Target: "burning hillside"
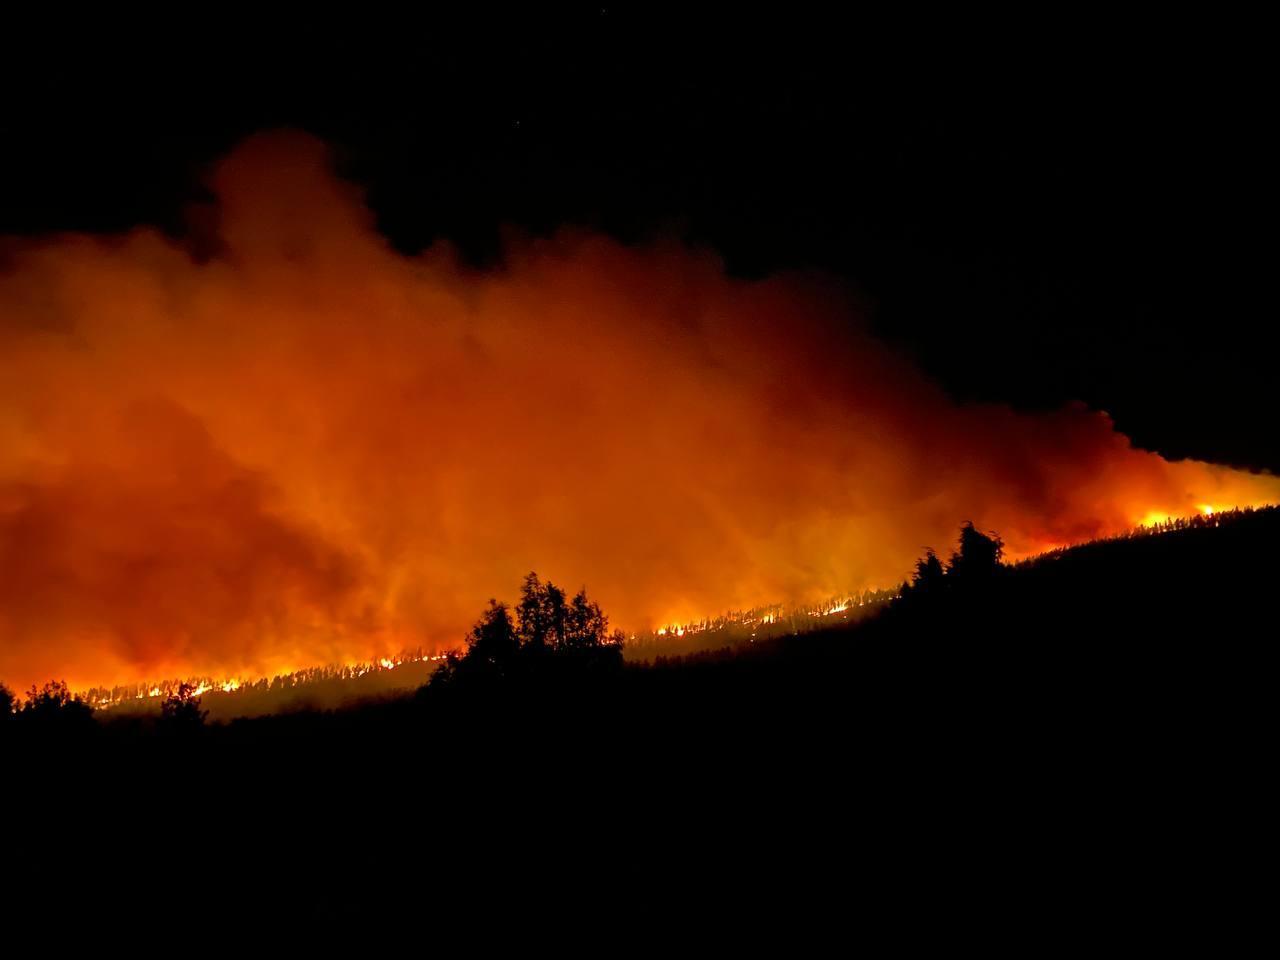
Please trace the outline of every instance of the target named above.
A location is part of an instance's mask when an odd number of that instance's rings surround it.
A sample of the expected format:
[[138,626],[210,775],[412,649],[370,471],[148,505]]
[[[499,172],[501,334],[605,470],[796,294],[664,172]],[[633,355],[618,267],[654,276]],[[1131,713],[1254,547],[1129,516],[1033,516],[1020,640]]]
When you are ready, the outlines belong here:
[[318,663],[374,662],[406,648],[454,648],[482,600],[533,567],[573,585],[586,580],[619,627],[633,634],[778,597],[796,609],[841,592],[900,582],[923,546],[946,543],[960,519],[1000,531],[1014,557],[1127,529],[1147,518],[1277,500],[1280,480],[1136,450],[1102,413],[1080,408],[1031,415],[996,406],[960,406],[862,328],[848,299],[821,278],[786,275],[752,283],[728,278],[713,255],[672,245],[632,249],[596,236],[566,233],[544,240],[512,239],[503,267],[483,273],[461,266],[443,245],[407,258],[384,243],[355,189],[330,173],[324,148],[301,135],[254,137],[218,166],[210,181],[217,200],[196,243],[177,244],[148,229],[108,239],[66,235],[4,244],[0,279],[0,678],[19,688],[57,675],[81,688],[161,676],[275,676]]

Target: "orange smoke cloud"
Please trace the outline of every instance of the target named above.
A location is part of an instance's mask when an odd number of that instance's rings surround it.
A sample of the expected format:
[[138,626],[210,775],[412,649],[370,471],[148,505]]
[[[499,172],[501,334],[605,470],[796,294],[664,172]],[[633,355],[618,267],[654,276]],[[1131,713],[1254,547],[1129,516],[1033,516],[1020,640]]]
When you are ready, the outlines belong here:
[[1001,532],[1016,554],[1121,530],[1152,516],[1280,499],[1280,480],[1193,462],[1172,463],[1132,448],[1103,415],[1078,408],[1032,417],[994,406],[958,407],[885,345],[859,333],[838,290],[816,277],[729,280],[713,256],[674,246],[635,250],[586,234],[511,243],[504,268],[475,274],[439,248],[409,259],[388,248],[354,188],[331,175],[322,146],[296,134],[251,139],[216,169],[218,254],[203,263],[148,229],[106,240],[72,236],[9,245],[0,280],[0,678],[21,685],[55,676],[83,685],[189,673],[258,674],[334,660],[367,659],[411,646],[454,646],[487,597],[507,594],[529,568],[574,588],[584,581],[617,623],[629,630],[777,599],[799,601],[900,581],[924,545],[946,547],[962,519]]

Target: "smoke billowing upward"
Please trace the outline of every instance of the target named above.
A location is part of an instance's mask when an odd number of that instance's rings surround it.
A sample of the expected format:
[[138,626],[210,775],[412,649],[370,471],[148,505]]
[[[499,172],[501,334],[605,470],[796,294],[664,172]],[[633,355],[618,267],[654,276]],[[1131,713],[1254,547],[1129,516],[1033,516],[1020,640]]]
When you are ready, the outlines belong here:
[[324,148],[297,134],[254,138],[217,168],[217,253],[202,261],[150,230],[105,240],[71,236],[8,245],[0,278],[0,679],[19,685],[57,676],[82,684],[186,673],[257,674],[335,660],[364,659],[415,645],[453,647],[487,597],[507,594],[530,568],[570,587],[586,583],[618,625],[631,630],[767,601],[808,599],[900,581],[923,546],[945,548],[962,519],[1001,532],[1015,555],[1124,529],[1148,517],[1278,499],[1280,480],[1134,450],[1103,415],[1080,408],[1032,417],[994,406],[958,407],[902,359],[858,329],[837,289],[813,277],[729,280],[713,256],[671,245],[634,250],[588,234],[512,243],[501,270],[470,272],[439,247],[407,259],[384,243],[355,190],[329,173]]

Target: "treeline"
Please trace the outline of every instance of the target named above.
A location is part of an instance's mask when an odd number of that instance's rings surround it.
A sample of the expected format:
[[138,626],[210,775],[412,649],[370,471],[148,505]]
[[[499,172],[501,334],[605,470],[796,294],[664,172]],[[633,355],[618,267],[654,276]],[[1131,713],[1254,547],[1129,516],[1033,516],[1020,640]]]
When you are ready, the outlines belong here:
[[[356,676],[358,668],[320,668],[245,686],[234,695],[202,690],[201,683],[177,684],[143,718],[121,710],[99,711],[96,725],[92,705],[57,682],[31,689],[23,699],[0,686],[0,731],[72,731],[107,725],[117,731],[186,730],[237,716],[297,712],[315,715],[359,701],[391,701],[399,693],[361,685],[423,666],[421,674],[404,677],[421,694],[413,703],[496,703],[515,690],[568,690],[567,702],[632,690],[638,710],[654,708],[641,693],[657,683],[700,687],[707,665],[724,661],[716,676],[739,676],[747,669],[761,686],[787,661],[816,664],[804,683],[854,682],[856,676],[883,675],[884,663],[910,664],[910,678],[932,671],[945,699],[958,677],[974,691],[994,677],[1007,678],[1037,658],[1052,665],[1029,689],[1043,689],[1045,676],[1090,685],[1099,677],[1137,676],[1175,657],[1234,648],[1241,657],[1259,630],[1259,608],[1269,600],[1276,542],[1280,535],[1280,507],[1228,511],[1174,521],[1006,565],[1000,536],[964,524],[954,551],[945,557],[928,551],[900,591],[878,591],[850,596],[845,619],[832,619],[831,608],[816,607],[808,624],[773,606],[702,622],[708,629],[660,639],[695,645],[669,651],[628,640],[629,653],[665,666],[658,675],[623,666],[624,637],[583,590],[573,596],[530,573],[513,605],[493,600],[465,638],[465,647],[438,664],[418,664]],[[727,656],[685,660],[699,669],[696,676],[671,658],[707,649],[709,637],[755,642],[720,643]],[[218,714],[218,701],[234,696],[261,697],[250,714]],[[718,682],[711,698],[730,695],[731,684]],[[808,701],[802,685],[783,696]],[[477,691],[501,692],[501,697],[470,696]]]
[[1018,562],[1015,566],[1025,566],[1052,560],[1069,552],[1089,549],[1102,544],[1142,539],[1181,531],[1218,529],[1235,525],[1243,521],[1255,519],[1262,521],[1269,517],[1280,516],[1280,506],[1270,505],[1256,508],[1252,507],[1235,508],[1187,517],[1177,517],[1138,526],[1124,533],[1109,537],[1100,538],[1073,545],[1056,548]]
[[1275,543],[1280,537],[1280,506],[1235,509],[1174,520],[1005,564],[1001,539],[965,524],[957,550],[945,561],[930,550],[918,561],[913,575],[885,618],[863,634],[889,647],[928,648],[934,661],[967,655],[966,668],[984,659],[995,674],[1009,670],[1008,664],[1053,659],[1056,676],[1082,675],[1126,676],[1137,684],[1179,659],[1203,657],[1206,664],[1228,651],[1245,660],[1270,647],[1258,644],[1272,615],[1266,606],[1273,584]]
[[808,605],[793,606],[777,603],[741,610],[732,610],[718,616],[650,631],[628,638],[627,655],[629,660],[649,660],[690,654],[715,648],[734,648],[790,635],[802,634],[835,626],[857,622],[877,612],[899,594],[899,588],[873,589],[852,592]]
[[135,701],[156,701],[175,695],[183,685],[200,692],[235,694],[245,697],[255,694],[281,693],[307,686],[352,681],[373,673],[389,671],[411,664],[432,662],[433,658],[419,647],[390,658],[351,665],[330,664],[247,681],[219,679],[211,676],[197,676],[180,679],[171,679],[152,683],[144,682],[90,688],[81,694],[84,700],[96,708],[126,706]]
[[[509,605],[494,600],[466,637],[464,650],[448,654],[438,665],[419,650],[400,663],[399,667],[425,667],[433,672],[419,674],[413,687],[434,691],[482,686],[491,682],[551,675],[594,675],[621,670],[624,637],[620,630],[609,631],[608,617],[583,589],[570,598],[565,591],[531,572],[524,580],[513,614]],[[72,693],[65,683],[50,683],[40,690],[33,687],[24,702],[0,685],[0,722],[5,732],[49,735],[90,731],[96,727],[92,697],[126,696],[117,708],[99,713],[108,724],[138,732],[148,728],[167,733],[190,733],[203,727],[209,714],[204,698],[234,697],[241,701],[257,697],[276,697],[275,706],[284,706],[277,696],[287,691],[305,691],[308,698],[294,704],[301,709],[338,706],[337,698],[326,704],[309,695],[327,688],[350,690],[352,684],[393,672],[381,663],[354,667],[320,667],[243,685],[234,691],[218,690],[210,678],[90,691],[88,697]],[[154,704],[158,698],[158,714],[141,717],[125,709],[136,702]]]
[[505,603],[492,598],[487,609],[465,638],[466,650],[450,654],[432,676],[425,690],[432,691],[545,675],[549,670],[619,670],[626,638],[621,631],[608,631],[608,618],[583,588],[571,598],[552,582],[542,582],[534,571],[525,577],[514,611]]
[[1079,557],[1108,552],[1111,546],[1187,532],[1230,528],[1248,521],[1267,524],[1280,516],[1280,506],[1266,506],[1259,508],[1245,507],[1167,520],[1139,526],[1124,533],[1047,551],[1013,564],[1003,563],[1004,543],[996,533],[981,533],[970,523],[965,523],[961,529],[958,548],[945,564],[932,549],[917,561],[911,578],[899,589],[902,605],[918,605],[926,598],[949,592],[958,593],[976,590],[1008,571],[1025,570],[1052,563],[1066,556]]
[[[139,810],[175,809],[190,829],[188,797],[213,789],[219,818],[251,815],[295,785],[301,801],[287,805],[290,818],[328,800],[377,797],[378,816],[402,817],[419,833],[471,842],[475,830],[456,826],[457,811],[483,810],[482,834],[509,845],[527,834],[561,839],[553,818],[563,812],[607,852],[619,836],[669,812],[698,825],[733,821],[735,844],[763,825],[788,844],[793,830],[821,821],[814,849],[828,849],[833,822],[862,837],[868,825],[903,822],[892,843],[926,829],[924,846],[951,855],[935,835],[973,843],[957,869],[988,855],[996,829],[1013,830],[1021,864],[1027,838],[1047,829],[1068,853],[1083,844],[1090,877],[1116,843],[1133,844],[1134,824],[1151,824],[1143,857],[1184,856],[1169,840],[1203,814],[1205,791],[1228,799],[1219,823],[1232,823],[1243,797],[1263,798],[1273,663],[1272,597],[1280,510],[1258,510],[1187,522],[1161,536],[1138,535],[1093,542],[1033,563],[1005,564],[999,535],[965,525],[952,549],[923,557],[901,598],[856,623],[830,622],[821,630],[673,660],[623,664],[621,637],[584,591],[575,598],[531,574],[514,604],[490,602],[461,649],[416,696],[370,700],[350,709],[300,711],[218,724],[203,715],[211,700],[178,693],[156,718],[88,723],[63,689],[17,713],[2,711],[1,725],[68,730],[78,719],[98,766],[72,764],[36,736],[26,765],[19,744],[5,754],[40,787],[51,764],[82,770],[88,809],[122,782],[144,784],[155,800]],[[296,835],[322,838],[336,818],[325,809],[325,823]],[[372,828],[350,833],[354,844],[381,842]],[[416,804],[441,797],[440,815],[422,814]],[[384,840],[400,850],[400,832]]]
[[[20,699],[0,683],[0,740],[10,734],[32,740],[81,740],[91,737],[99,731],[94,708],[83,696],[73,693],[64,682],[54,681],[40,687],[32,686],[24,699]],[[183,684],[161,701],[156,728],[165,733],[188,731],[202,726],[206,715],[191,685]]]
[[32,686],[23,700],[0,683],[0,737],[7,733],[46,734],[83,734],[96,727],[93,708],[81,697],[72,693],[64,682],[50,682],[41,687]]

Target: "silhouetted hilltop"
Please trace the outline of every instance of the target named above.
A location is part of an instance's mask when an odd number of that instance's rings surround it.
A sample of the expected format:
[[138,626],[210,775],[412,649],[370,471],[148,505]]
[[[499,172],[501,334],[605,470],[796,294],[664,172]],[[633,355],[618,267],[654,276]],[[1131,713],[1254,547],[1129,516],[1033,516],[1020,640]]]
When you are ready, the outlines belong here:
[[[1087,545],[1011,566],[999,562],[999,538],[966,526],[952,556],[935,555],[901,597],[859,622],[681,656],[626,663],[599,607],[532,578],[515,605],[490,604],[459,654],[412,696],[381,697],[338,709],[311,709],[212,723],[193,687],[170,693],[155,716],[94,715],[56,683],[30,695],[20,711],[0,716],[0,737],[10,769],[33,772],[16,795],[29,805],[68,804],[70,824],[110,803],[121,848],[162,824],[167,841],[213,825],[236,837],[271,820],[285,862],[297,852],[364,851],[419,835],[437,863],[443,850],[488,866],[492,852],[539,843],[538,864],[561,864],[570,850],[632,862],[665,848],[646,868],[656,890],[703,857],[750,875],[771,860],[770,876],[790,883],[800,862],[826,888],[837,871],[878,863],[868,882],[895,890],[923,880],[959,897],[993,874],[1012,880],[1020,900],[1001,899],[999,909],[1034,910],[1048,888],[1019,881],[1031,867],[1054,883],[1053,897],[1087,894],[1131,908],[1138,869],[1144,896],[1172,903],[1202,877],[1234,876],[1220,851],[1252,849],[1268,810],[1275,551],[1280,514],[1274,508]],[[618,854],[625,838],[643,838],[629,854]],[[104,846],[94,862],[111,863],[117,852]]]
[[[1042,737],[1048,729],[1097,737],[1158,716],[1161,729],[1210,729],[1229,720],[1245,726],[1264,701],[1260,684],[1271,666],[1273,556],[1280,533],[1280,508],[1218,513],[1067,549],[1011,565],[1002,563],[1000,539],[966,525],[948,561],[929,553],[896,600],[881,592],[854,599],[872,615],[830,626],[828,616],[809,616],[795,632],[778,610],[727,618],[689,632],[726,640],[717,651],[621,659],[628,639],[607,632],[608,618],[582,593],[573,598],[530,574],[514,612],[496,601],[471,633],[465,655],[454,656],[414,698],[390,698],[372,687],[359,705],[348,702],[362,691],[346,676],[323,677],[291,704],[291,715],[218,723],[219,695],[188,685],[186,693],[207,721],[185,734],[191,744],[247,750],[285,737],[292,747],[335,739],[403,746],[408,742],[451,743],[460,758],[479,737],[550,750],[565,742],[595,741],[597,750],[662,743],[675,754],[714,731],[719,751],[727,755],[782,735],[802,737],[797,753],[880,731],[882,745],[934,730],[939,737],[964,729],[994,741]],[[2,721],[16,739],[27,728],[58,736],[86,735],[84,723],[52,723],[76,698],[52,686]],[[99,711],[96,736],[105,742],[128,742],[166,727],[158,705],[142,717],[123,710]],[[264,683],[261,695],[280,697],[283,685]]]

